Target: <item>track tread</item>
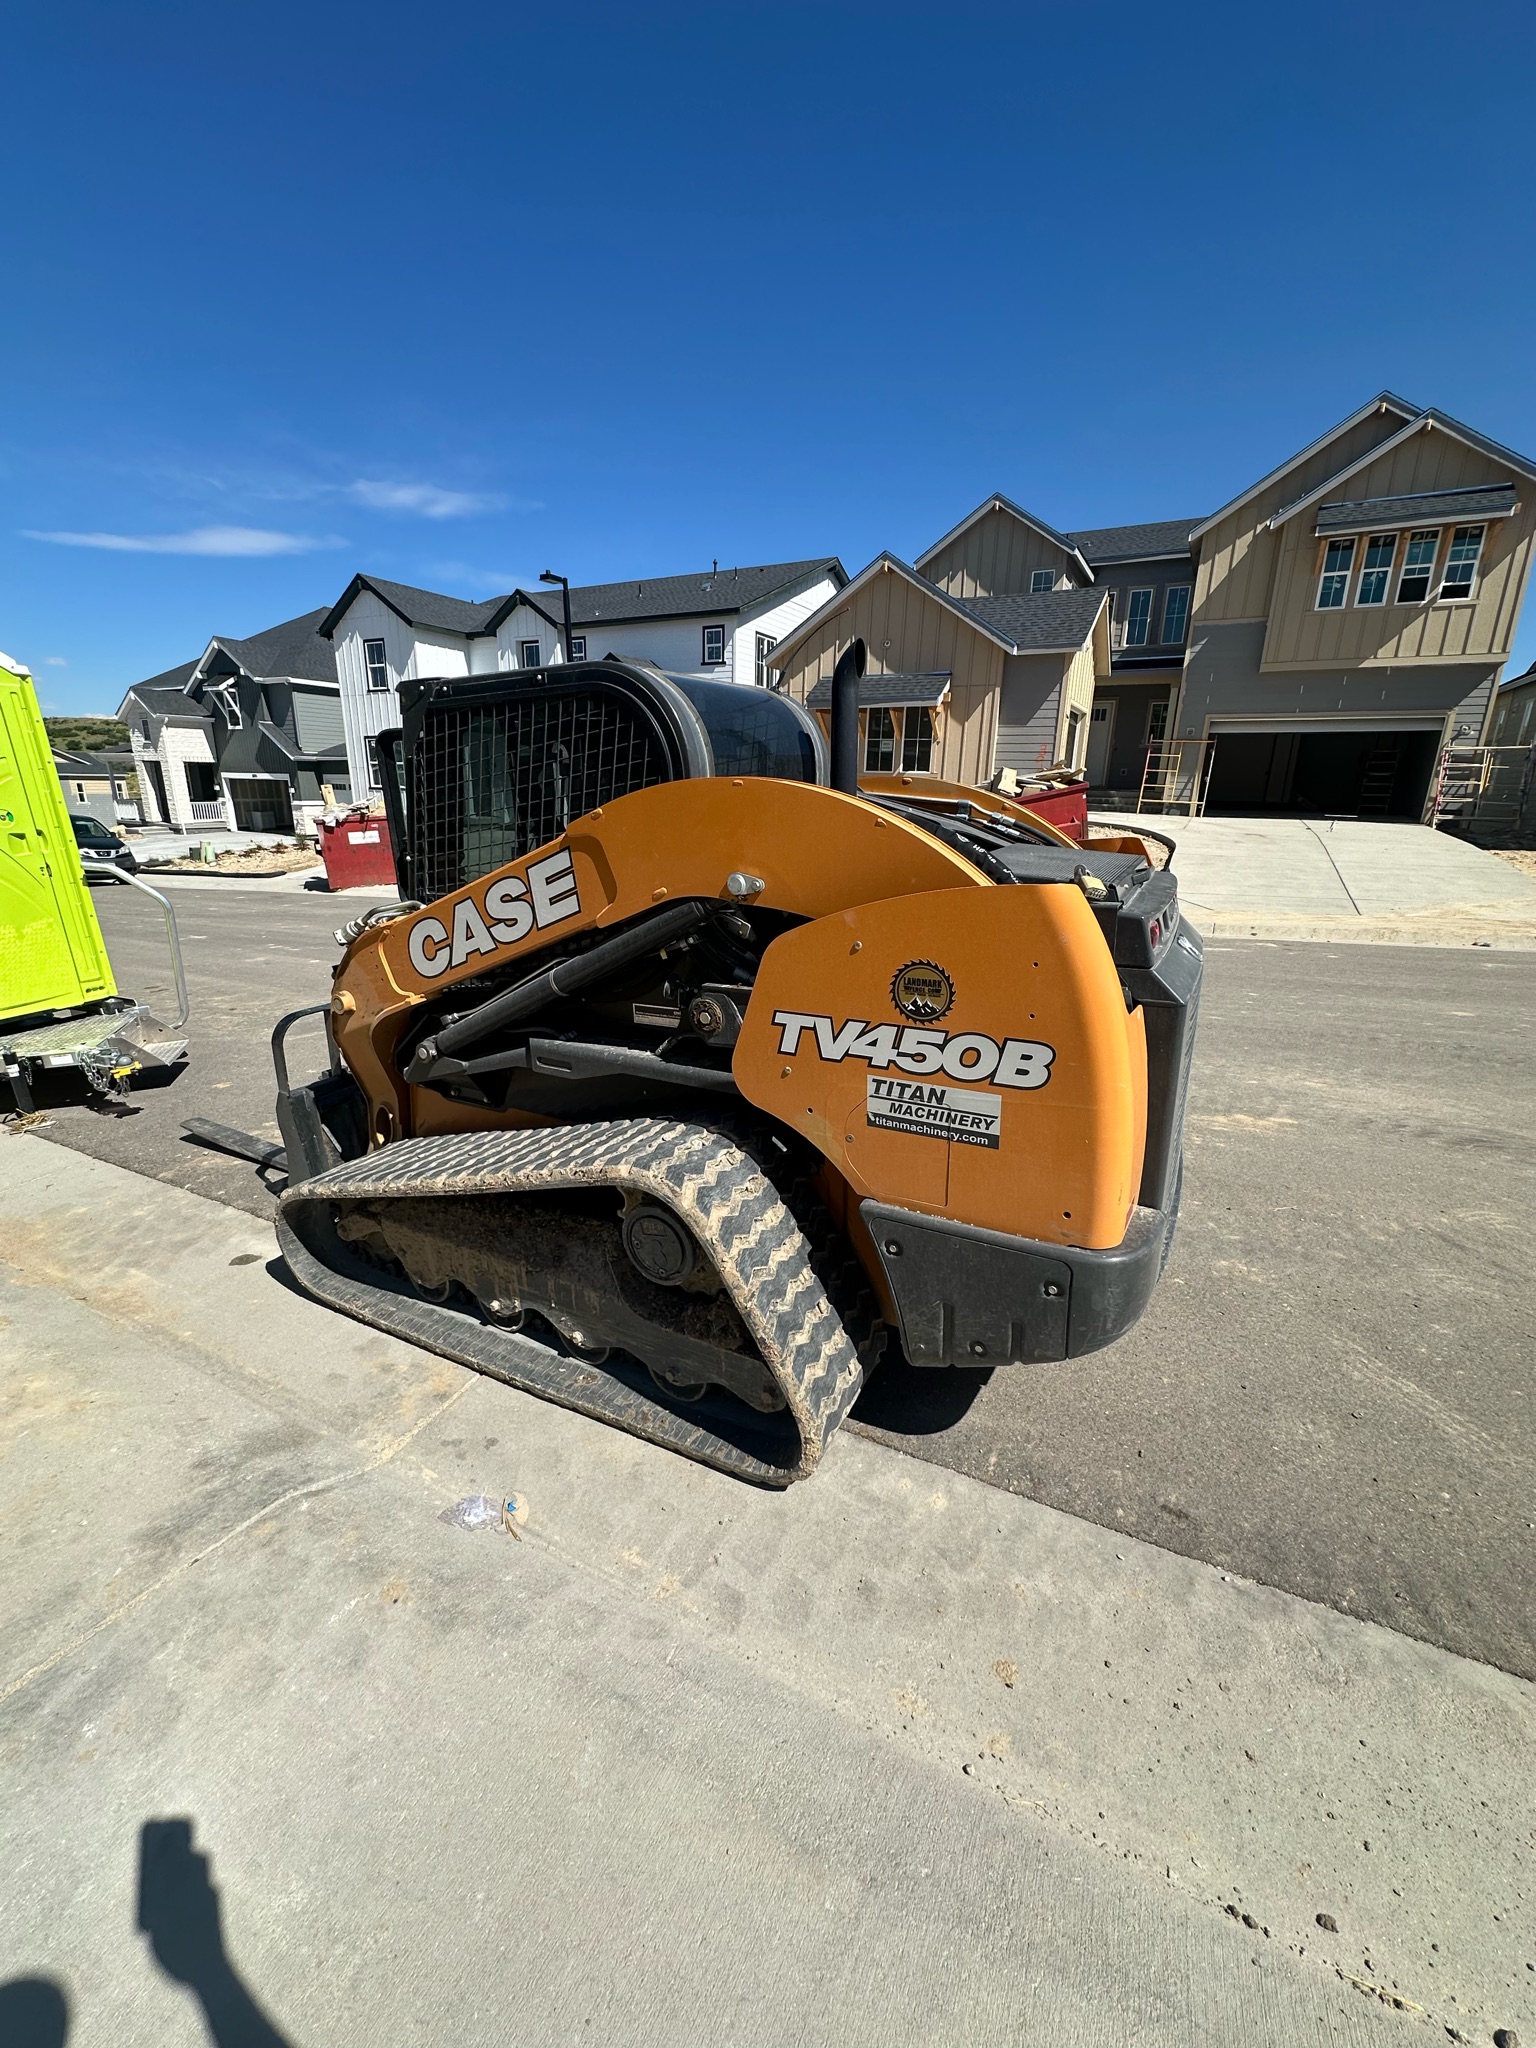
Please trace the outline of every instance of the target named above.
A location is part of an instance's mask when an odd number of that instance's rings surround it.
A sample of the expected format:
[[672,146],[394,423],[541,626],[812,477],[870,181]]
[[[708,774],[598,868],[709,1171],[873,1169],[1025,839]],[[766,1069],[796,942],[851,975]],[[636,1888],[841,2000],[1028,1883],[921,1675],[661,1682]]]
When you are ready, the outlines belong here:
[[[709,1465],[770,1485],[784,1486],[812,1472],[863,1385],[862,1357],[816,1271],[816,1256],[799,1222],[762,1166],[734,1136],[703,1126],[655,1117],[597,1123],[404,1140],[287,1189],[279,1206],[278,1231],[284,1255],[301,1286],[328,1305],[530,1391],[663,1443]],[[670,1206],[698,1237],[785,1398],[798,1446],[761,1454],[530,1338],[490,1330],[463,1316],[396,1291],[340,1247],[330,1220],[334,1203],[422,1196],[535,1194],[590,1186],[634,1190]]]

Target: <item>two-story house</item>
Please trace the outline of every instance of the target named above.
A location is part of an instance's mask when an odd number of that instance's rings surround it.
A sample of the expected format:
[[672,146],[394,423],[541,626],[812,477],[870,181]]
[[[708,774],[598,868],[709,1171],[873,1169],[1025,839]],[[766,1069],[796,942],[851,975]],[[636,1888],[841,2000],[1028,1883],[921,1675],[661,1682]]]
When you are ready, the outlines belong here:
[[318,610],[244,639],[215,636],[198,659],[132,686],[116,712],[129,726],[144,821],[184,829],[233,829],[287,834],[304,830],[323,806],[322,787],[329,784],[340,801],[349,798],[339,690],[332,644],[316,630],[327,614]]
[[896,765],[986,782],[1001,769],[1083,768],[1096,789],[1228,810],[1272,809],[1418,818],[1425,813],[1441,748],[1486,739],[1499,675],[1511,647],[1529,572],[1536,507],[1536,465],[1443,414],[1383,393],[1210,516],[1064,533],[996,492],[908,566],[884,553],[783,640],[773,656],[786,688],[818,709],[840,650],[862,635],[870,658],[861,694],[866,768]]
[[[378,788],[377,735],[400,722],[398,684],[405,679],[458,676],[544,666],[563,660],[563,602],[559,590],[515,591],[483,601],[463,600],[359,573],[320,621],[318,632],[333,648],[353,791]],[[848,582],[840,560],[822,558],[570,588],[573,659],[615,654],[652,662],[671,672],[765,686],[773,681],[768,661],[780,639]]]
[[1441,747],[1486,739],[1500,672],[1510,651],[1528,578],[1536,513],[1536,465],[1433,408],[1419,408],[1386,391],[1191,529],[1195,576],[1188,648],[1169,734],[1184,745],[1176,770],[1181,786],[1204,773],[1207,809],[1269,808],[1403,817],[1423,814]]

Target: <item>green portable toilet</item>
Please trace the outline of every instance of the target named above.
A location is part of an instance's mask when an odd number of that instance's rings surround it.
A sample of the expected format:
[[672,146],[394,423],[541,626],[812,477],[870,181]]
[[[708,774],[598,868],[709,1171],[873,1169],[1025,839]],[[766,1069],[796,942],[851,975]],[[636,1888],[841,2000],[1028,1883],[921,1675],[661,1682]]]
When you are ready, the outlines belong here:
[[0,653],[0,1022],[97,1004],[118,993],[86,880],[30,673],[10,657]]

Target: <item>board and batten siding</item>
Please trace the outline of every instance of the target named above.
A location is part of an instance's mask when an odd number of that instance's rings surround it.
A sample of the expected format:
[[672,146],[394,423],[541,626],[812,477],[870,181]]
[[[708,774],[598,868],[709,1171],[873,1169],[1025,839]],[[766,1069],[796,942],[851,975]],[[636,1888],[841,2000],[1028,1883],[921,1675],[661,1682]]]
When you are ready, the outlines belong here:
[[882,569],[796,648],[780,672],[785,690],[803,703],[818,680],[832,675],[838,657],[856,637],[865,639],[870,673],[949,673],[950,692],[936,719],[938,742],[933,772],[946,777],[978,784],[992,775],[998,697],[1003,661],[1002,649],[967,626],[955,613],[893,570]]
[[1054,587],[1073,588],[1083,585],[1082,572],[1063,549],[1006,511],[993,508],[930,557],[922,558],[920,572],[932,583],[958,597],[1028,593],[1032,571],[1049,568],[1053,573]]
[[1267,522],[1278,511],[1314,489],[1402,429],[1406,422],[1399,413],[1376,411],[1241,504],[1199,538],[1190,633],[1202,624],[1267,619],[1281,534],[1270,530]]
[[[366,740],[401,723],[397,684],[404,679],[463,676],[469,672],[469,642],[463,636],[428,632],[412,627],[371,591],[361,591],[333,636],[351,785],[355,798],[361,801],[372,787]],[[369,638],[384,641],[390,685],[386,691],[369,690],[363,643]]]
[[1424,661],[1505,660],[1512,642],[1529,571],[1533,528],[1536,524],[1536,480],[1512,476],[1509,468],[1431,425],[1355,474],[1336,495],[1354,501],[1516,483],[1520,498],[1513,516],[1491,520],[1437,518],[1429,509],[1412,525],[1440,528],[1439,565],[1443,563],[1455,526],[1482,523],[1486,531],[1472,598],[1464,601],[1398,604],[1393,601],[1409,527],[1400,528],[1387,604],[1365,608],[1353,602],[1368,535],[1358,533],[1345,608],[1318,612],[1316,594],[1327,539],[1314,534],[1317,506],[1298,513],[1281,528],[1272,607],[1262,660],[1263,669],[1316,665],[1349,666]]
[[300,750],[307,753],[319,753],[345,742],[345,729],[339,690],[308,689],[295,682],[292,700],[294,731]]

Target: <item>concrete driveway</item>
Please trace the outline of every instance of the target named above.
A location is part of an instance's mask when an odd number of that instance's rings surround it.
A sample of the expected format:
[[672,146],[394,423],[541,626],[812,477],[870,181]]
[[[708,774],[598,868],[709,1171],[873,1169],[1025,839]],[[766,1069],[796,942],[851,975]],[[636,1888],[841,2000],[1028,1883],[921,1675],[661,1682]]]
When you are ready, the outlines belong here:
[[1133,830],[1142,824],[1174,840],[1183,906],[1204,932],[1215,935],[1465,945],[1481,940],[1496,945],[1536,949],[1536,879],[1463,840],[1416,825],[1288,818],[1228,817],[1181,818],[1097,813]]

